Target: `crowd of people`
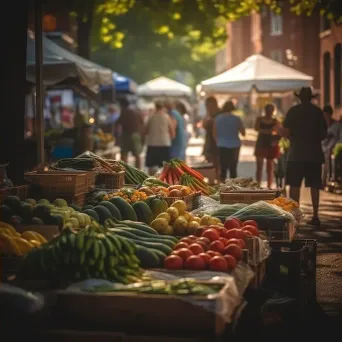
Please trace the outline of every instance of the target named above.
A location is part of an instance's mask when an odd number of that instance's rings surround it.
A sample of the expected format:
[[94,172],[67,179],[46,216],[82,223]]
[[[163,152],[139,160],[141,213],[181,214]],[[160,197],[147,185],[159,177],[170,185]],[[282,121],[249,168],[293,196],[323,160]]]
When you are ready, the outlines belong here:
[[[261,184],[264,164],[266,160],[267,184],[270,189],[274,184],[275,162],[280,156],[279,140],[284,140],[288,141],[284,174],[285,178],[285,184],[290,186],[290,197],[299,203],[301,183],[305,180],[305,186],[310,188],[313,210],[313,216],[309,224],[316,226],[320,225],[318,214],[319,200],[319,190],[323,187],[329,173],[332,149],[338,141],[342,141],[342,122],[333,120],[333,109],[329,106],[325,106],[323,110],[312,102],[317,96],[313,94],[311,88],[307,87],[301,89],[299,93],[295,93],[300,103],[295,105],[288,111],[282,124],[274,117],[275,107],[271,104],[267,104],[264,109],[264,115],[256,119],[254,128],[258,134],[255,147],[256,167],[256,180]],[[204,153],[208,161],[212,163],[216,170],[218,180],[222,182],[227,178],[227,171],[229,171],[229,178],[237,178],[237,168],[241,143],[241,137],[245,136],[245,129],[241,118],[234,114],[235,107],[232,101],[227,101],[220,109],[215,97],[207,97],[206,104],[207,115],[203,125],[206,130],[206,137]],[[324,171],[322,177],[322,164]]]
[[185,106],[182,102],[174,102],[168,101],[155,103],[155,107],[151,114],[146,118],[143,117],[142,113],[131,108],[127,99],[123,98],[119,100],[120,110],[120,115],[115,122],[114,128],[114,132],[118,132],[118,126],[120,130],[119,144],[121,149],[121,159],[127,162],[128,154],[131,153],[135,159],[135,166],[141,169],[141,160],[140,155],[145,144],[147,147],[145,165],[148,169],[149,174],[153,175],[158,168],[162,167],[164,161],[168,161],[172,158],[177,158],[185,161],[188,136],[187,129],[187,110]]

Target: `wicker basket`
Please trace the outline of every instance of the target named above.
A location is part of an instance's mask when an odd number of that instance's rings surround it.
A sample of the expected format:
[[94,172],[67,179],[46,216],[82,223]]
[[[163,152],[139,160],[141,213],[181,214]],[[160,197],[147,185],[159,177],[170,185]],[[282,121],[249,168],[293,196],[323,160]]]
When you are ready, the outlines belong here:
[[96,179],[96,185],[100,187],[104,187],[106,189],[119,189],[124,186],[125,178],[125,171],[121,171],[117,173],[98,173]]
[[43,173],[31,172],[25,173],[25,178],[29,181],[34,184],[43,187],[45,192],[64,193],[71,193],[75,194],[86,193],[94,187],[95,183],[95,173],[91,172],[68,172],[52,171],[48,171]]
[[40,193],[37,199],[42,198],[46,199],[52,202],[56,199],[59,198],[65,199],[68,204],[75,204],[81,207],[83,207],[85,204],[87,196],[88,193],[80,193],[76,194],[72,193],[61,193],[47,192],[43,191],[45,192]]
[[274,191],[264,191],[260,192],[254,191],[256,192],[234,192],[220,193],[220,203],[223,204],[229,204],[240,203],[251,204],[260,201],[273,200],[276,196],[276,192]]
[[23,200],[26,198],[27,198],[28,189],[28,185],[21,185],[23,186],[18,186],[11,188],[0,189],[0,205],[2,205],[4,200],[9,196],[16,196]]
[[201,195],[201,194],[199,191],[188,196],[180,197],[164,197],[163,199],[167,202],[168,206],[170,206],[175,202],[179,200],[183,200],[186,203],[188,212],[189,211],[191,211],[197,208],[199,203],[199,199]]

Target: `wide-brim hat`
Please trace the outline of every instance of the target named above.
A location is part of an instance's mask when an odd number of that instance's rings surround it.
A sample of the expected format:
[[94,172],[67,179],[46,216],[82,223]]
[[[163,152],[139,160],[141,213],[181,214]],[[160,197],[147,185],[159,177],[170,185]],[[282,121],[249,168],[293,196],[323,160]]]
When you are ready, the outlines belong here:
[[300,99],[303,98],[314,98],[318,97],[318,94],[313,94],[312,89],[311,87],[302,87],[299,92],[300,93],[294,92],[294,95]]

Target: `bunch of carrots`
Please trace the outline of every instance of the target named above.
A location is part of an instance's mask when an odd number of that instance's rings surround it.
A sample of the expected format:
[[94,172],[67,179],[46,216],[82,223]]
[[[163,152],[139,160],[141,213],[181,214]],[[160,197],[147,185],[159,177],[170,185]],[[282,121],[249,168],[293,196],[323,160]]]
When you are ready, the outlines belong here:
[[208,195],[214,192],[213,188],[208,185],[204,180],[203,175],[198,172],[187,165],[184,161],[176,159],[172,159],[169,163],[165,163],[162,171],[159,177],[160,180],[167,183],[171,185],[179,184],[183,185],[188,186],[194,191],[200,191],[203,195]]

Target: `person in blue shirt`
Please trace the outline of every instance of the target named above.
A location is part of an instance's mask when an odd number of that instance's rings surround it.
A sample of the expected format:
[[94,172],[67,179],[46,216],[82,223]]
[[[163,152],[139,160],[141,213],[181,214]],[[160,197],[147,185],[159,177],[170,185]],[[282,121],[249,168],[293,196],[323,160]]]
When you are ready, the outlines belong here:
[[226,179],[228,170],[229,170],[230,178],[237,178],[237,167],[239,159],[239,154],[241,145],[241,141],[239,135],[245,136],[245,129],[241,118],[231,113],[236,109],[232,101],[227,101],[222,108],[222,113],[215,118],[215,122],[213,126],[213,135],[216,141],[219,152],[219,157],[221,174],[220,177],[223,183]]
[[167,101],[165,104],[165,108],[166,108],[171,118],[174,128],[175,135],[172,141],[170,152],[170,158],[177,158],[185,161],[186,157],[186,150],[187,142],[185,126],[185,121],[181,114],[176,110],[174,106],[171,102]]

